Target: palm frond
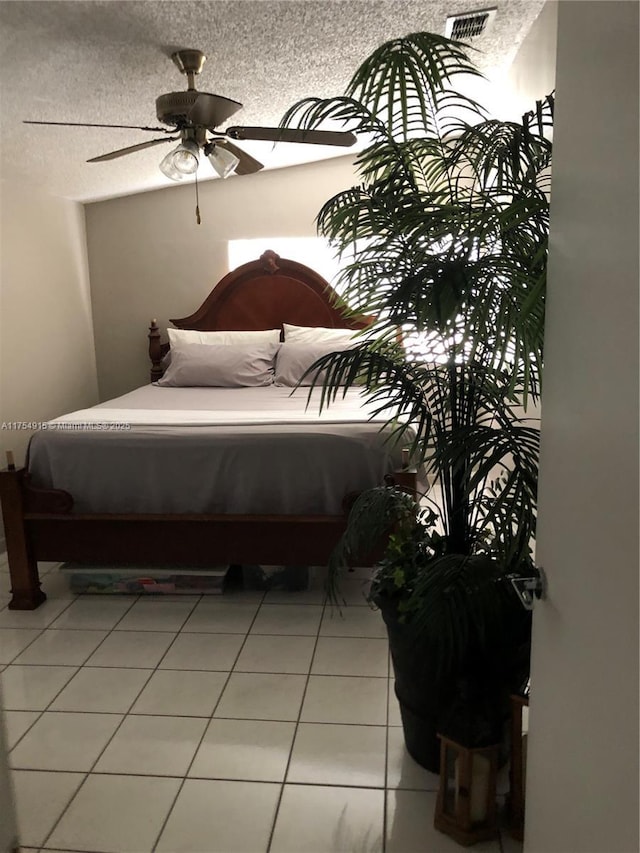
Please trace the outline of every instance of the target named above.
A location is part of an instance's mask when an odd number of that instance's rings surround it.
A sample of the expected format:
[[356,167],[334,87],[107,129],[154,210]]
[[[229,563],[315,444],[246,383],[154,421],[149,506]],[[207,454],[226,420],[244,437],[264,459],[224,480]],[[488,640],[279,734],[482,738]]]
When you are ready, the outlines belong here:
[[384,486],[368,490],[359,495],[350,510],[348,527],[331,554],[328,566],[328,575],[327,590],[330,601],[335,604],[340,604],[339,589],[339,578],[343,570],[358,558],[365,557],[376,549],[388,536],[395,525],[413,526],[417,523],[416,512],[417,508],[413,497],[394,487]]
[[451,83],[457,75],[482,76],[467,56],[467,46],[434,34],[421,32],[387,42],[374,51],[361,65],[354,75],[346,90],[347,95],[366,105],[371,112],[384,121],[392,137],[405,139],[417,131],[425,135],[442,135],[441,123],[448,113],[467,111],[477,117],[482,115],[482,109],[476,102],[452,89]]
[[550,164],[551,154],[551,144],[543,137],[532,134],[526,126],[512,122],[489,120],[482,123],[467,127],[452,146],[451,162],[461,168],[470,166],[483,188],[493,187],[504,194],[525,187],[536,187],[538,178]]
[[547,136],[548,132],[553,129],[555,102],[555,90],[536,102],[534,110],[529,111],[523,115],[522,120],[523,126],[529,129],[535,125],[535,132],[540,136]]
[[386,126],[369,110],[365,104],[353,98],[344,96],[326,99],[314,97],[305,98],[291,106],[285,113],[280,122],[280,127],[289,127],[293,126],[307,130],[314,129],[328,121],[336,121],[356,133],[370,133],[383,138],[387,137]]

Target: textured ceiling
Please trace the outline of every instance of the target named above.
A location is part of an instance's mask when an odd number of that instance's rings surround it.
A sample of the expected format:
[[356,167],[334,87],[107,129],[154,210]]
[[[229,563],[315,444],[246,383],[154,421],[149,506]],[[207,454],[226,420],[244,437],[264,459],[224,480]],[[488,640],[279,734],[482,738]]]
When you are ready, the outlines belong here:
[[[445,17],[484,6],[474,0],[423,2],[382,0],[218,0],[213,2],[151,0],[47,2],[6,0],[0,1],[0,175],[25,180],[53,194],[87,202],[171,185],[156,167],[166,149],[158,147],[100,164],[86,164],[88,158],[153,137],[137,130],[27,126],[23,119],[143,125],[156,125],[155,98],[161,93],[186,89],[186,81],[168,57],[179,47],[197,47],[209,56],[196,87],[240,101],[245,107],[231,119],[232,124],[276,126],[287,106],[307,95],[329,96],[341,93],[357,65],[384,40],[420,30],[444,33]],[[486,5],[499,9],[489,32],[474,41],[480,68],[492,79],[505,71],[545,0],[494,0]],[[270,168],[343,154],[345,150],[309,145],[255,142],[240,145]],[[198,174],[205,181],[212,173],[205,162]]]

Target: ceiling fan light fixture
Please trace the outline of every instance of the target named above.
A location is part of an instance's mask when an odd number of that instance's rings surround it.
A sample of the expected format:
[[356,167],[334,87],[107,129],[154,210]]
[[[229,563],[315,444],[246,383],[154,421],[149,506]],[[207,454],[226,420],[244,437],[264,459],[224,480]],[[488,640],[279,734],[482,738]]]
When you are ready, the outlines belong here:
[[219,146],[213,145],[210,151],[207,151],[207,158],[216,172],[221,178],[225,178],[234,172],[240,161],[238,157],[231,152]]
[[177,171],[173,164],[172,151],[162,159],[159,165],[160,171],[168,178],[175,181],[183,181],[187,176]]
[[181,181],[196,172],[199,164],[199,151],[197,143],[192,140],[184,140],[175,149],[165,156],[158,166],[165,176],[174,181]]
[[197,143],[192,140],[185,140],[172,152],[173,164],[176,170],[181,173],[187,175],[195,173],[197,170],[199,162],[199,149]]

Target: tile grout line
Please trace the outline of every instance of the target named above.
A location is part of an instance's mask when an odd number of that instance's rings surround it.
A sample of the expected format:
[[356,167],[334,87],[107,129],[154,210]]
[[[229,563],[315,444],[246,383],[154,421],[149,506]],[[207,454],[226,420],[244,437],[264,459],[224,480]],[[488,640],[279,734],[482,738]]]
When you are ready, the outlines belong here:
[[[28,727],[7,752],[7,758],[13,749],[19,745],[22,740],[39,720],[45,712],[43,711],[34,711],[31,713],[35,713],[38,715],[36,717]],[[5,722],[6,720],[6,714],[8,713],[7,709],[3,708],[5,716]],[[15,768],[10,767],[11,772],[13,772]],[[16,712],[19,713],[30,713],[28,712]]]
[[[106,635],[103,638],[98,644],[87,656],[82,662],[73,664],[53,664],[47,663],[17,664],[15,662],[11,665],[26,666],[50,666],[55,667],[72,666],[76,666],[76,671],[56,695],[50,701],[42,713],[47,712],[52,703],[62,691],[78,673],[82,669],[85,667],[89,659],[98,650],[111,634],[116,626],[136,602],[134,600],[120,617],[111,629],[73,629],[71,630],[107,631]],[[57,629],[47,628],[44,630],[69,630],[71,629]],[[64,612],[70,608],[66,608],[58,615],[60,616]],[[76,603],[72,601],[71,604]]]
[[[84,778],[69,800],[57,819],[39,846],[44,848],[57,827],[84,786],[87,780],[124,723],[128,716],[137,716],[130,714],[131,709],[137,701],[153,676],[159,669],[160,665],[177,639],[185,625],[195,609],[202,601],[205,596],[199,596],[198,600],[194,601],[171,642],[164,651],[154,668],[149,670],[149,675],[131,702],[127,711],[123,714],[119,724],[115,729],[105,745],[96,758],[88,772],[84,772]],[[65,683],[49,701],[46,707],[38,713],[37,717],[12,747],[13,750],[19,743],[48,710],[62,692],[82,669],[86,666],[88,661],[115,631],[117,626],[143,597],[137,595],[108,631],[98,645],[90,652],[82,663],[74,665],[76,670]],[[255,613],[227,676],[219,697],[209,718],[211,721],[232,673],[263,603],[265,598],[264,593],[258,600]],[[199,742],[174,800],[168,811],[159,835],[154,845],[154,849],[158,842],[177,799],[183,786],[209,725],[206,725]],[[33,638],[31,642],[14,657],[8,666],[51,627],[46,624]],[[69,599],[69,603],[52,620],[51,625],[77,601],[82,599],[77,597],[73,599]],[[52,664],[30,664],[30,666],[52,666]],[[84,771],[69,771],[57,770],[53,772],[82,772]],[[31,768],[13,768],[17,770],[23,769],[27,773]],[[58,630],[84,630],[82,629],[54,629]],[[68,666],[68,664],[58,664],[58,666]],[[52,713],[69,713],[63,711]]]
[[[43,709],[28,709],[37,713],[38,715],[27,728],[7,752],[7,758],[12,751],[17,747],[22,740],[31,730],[34,726],[41,718],[47,709],[48,705]],[[1,671],[4,672],[12,665],[21,665],[13,663],[17,658],[48,630],[48,626],[45,626],[21,652]],[[76,670],[53,698],[50,702],[55,700],[62,691],[76,675],[82,665],[76,667]],[[52,621],[54,621],[74,603],[72,598],[67,605],[60,612]],[[3,711],[11,710],[3,707]],[[19,630],[29,630],[27,629],[16,629]],[[13,709],[17,711],[22,709]]]
[[[188,775],[205,738],[209,727],[232,675],[236,664],[241,654],[252,627],[255,622],[263,604],[265,595],[264,591],[257,604],[255,612],[232,664],[227,674],[227,677],[217,699],[202,733],[192,757],[182,777],[174,798],[168,809],[157,836],[151,848],[151,853],[155,852],[165,830],[180,795],[189,776]],[[199,632],[184,632],[185,634],[192,633],[201,633]]]
[[[73,630],[82,631],[80,630],[100,632],[106,631],[106,634],[98,644],[87,656],[81,663],[71,664],[52,664],[48,663],[18,664],[16,665],[37,666],[76,666],[80,668],[84,666],[88,660],[103,644],[113,631],[115,627],[138,601],[133,601],[126,609],[123,614],[119,617],[111,629],[100,628],[84,629],[54,629],[49,626],[43,629],[39,635],[26,647],[20,653],[11,663],[16,664],[17,657],[21,655],[38,639],[48,630]],[[69,605],[62,610],[55,618],[52,623],[56,620],[80,599],[70,600]],[[20,630],[28,630],[26,629],[17,629]]]
[[[95,773],[87,771],[53,769],[43,770],[31,768],[24,768],[17,771],[24,773],[44,773],[51,774],[109,776],[124,776],[139,779],[171,779],[188,781],[193,780],[201,781],[261,784],[280,786],[284,783],[269,779],[241,779],[230,776],[218,776],[214,777],[196,775],[186,777],[179,773],[163,774],[139,772],[124,772],[113,770],[105,770]],[[296,786],[310,788],[343,788],[357,790],[384,791],[379,785],[342,782],[337,783],[309,781],[297,781],[286,783]],[[397,789],[403,792],[408,792],[420,794],[436,794],[438,789],[412,787]]]
[[[117,734],[126,718],[140,716],[133,713],[132,709],[153,677],[158,671],[167,672],[179,671],[186,672],[226,672],[227,676],[222,687],[214,708],[208,716],[181,714],[177,715],[182,717],[208,720],[185,774],[162,776],[162,778],[174,778],[183,780],[168,811],[153,848],[155,850],[161,839],[184,785],[188,778],[199,779],[207,779],[211,777],[188,776],[204,739],[232,675],[241,670],[235,670],[240,657],[250,637],[267,636],[279,636],[289,639],[294,640],[296,636],[313,636],[308,634],[303,635],[276,633],[272,634],[258,633],[251,633],[259,614],[266,612],[265,608],[281,605],[281,602],[268,602],[264,593],[257,603],[256,610],[250,625],[244,634],[242,642],[229,669],[217,670],[187,670],[180,668],[171,668],[160,670],[160,666],[179,636],[201,633],[205,635],[216,636],[226,632],[184,631],[185,624],[191,617],[196,607],[209,597],[201,596],[193,604],[182,623],[181,628],[174,632],[174,636],[169,645],[154,668],[150,669],[143,667],[119,667],[116,663],[115,668],[120,669],[142,669],[148,672],[148,677],[142,685],[124,713],[123,718],[111,737],[99,755],[74,794],[70,799],[64,811],[43,842],[44,846],[85,783],[87,778],[93,773],[98,762]],[[322,609],[311,657],[306,674],[305,684],[301,699],[293,736],[283,780],[280,784],[280,796],[276,805],[269,841],[269,848],[271,847],[284,791],[290,766],[297,735],[301,721],[302,710],[310,681],[313,663],[317,654],[319,640],[324,637],[343,640],[362,639],[383,639],[378,637],[366,636],[362,637],[336,634],[321,634],[327,611],[326,596],[321,605]],[[121,616],[94,650],[90,654],[85,662],[77,666],[76,671],[50,701],[46,709],[40,712],[27,731],[21,736],[20,741],[47,710],[54,714],[58,711],[50,711],[51,706],[65,689],[81,669],[100,669],[100,666],[95,667],[88,664],[88,660],[103,644],[112,633],[125,633],[125,631],[116,631],[116,627],[138,602],[146,599],[139,595]],[[386,843],[386,805],[389,751],[388,737],[389,733],[389,692],[391,688],[391,683],[389,678],[390,660],[387,654],[387,674],[383,676],[359,676],[364,677],[387,678],[387,704],[385,718],[385,775],[384,779],[385,805],[383,816],[383,850]],[[332,786],[359,789],[380,790],[379,786],[342,784]],[[315,602],[291,602],[288,606],[320,606]],[[310,782],[298,784],[310,787],[323,787],[327,784],[331,787],[332,783],[318,783]],[[147,777],[155,778],[157,774],[148,774],[126,773],[127,776],[146,778]],[[153,713],[142,716],[162,717],[177,716],[174,714],[159,714]],[[55,617],[54,622],[62,615],[75,600],[71,599],[68,606]],[[236,781],[245,782],[254,780],[220,779],[218,781],[227,782]],[[102,775],[121,775],[113,771],[108,771]],[[259,671],[258,675],[273,674],[283,674],[278,672],[270,673]],[[327,673],[319,677],[342,677]],[[221,717],[216,719],[242,719],[237,717]],[[348,609],[355,609],[359,606],[355,604]],[[133,627],[129,630],[138,632],[140,630]],[[327,722],[319,725],[334,725]],[[246,674],[252,674],[252,670],[247,670]],[[69,771],[52,771],[56,772],[71,772]],[[418,787],[415,791],[423,791]],[[96,711],[87,713],[102,713]],[[65,629],[69,630],[82,630],[80,629]],[[117,712],[103,712],[115,714]],[[368,725],[366,724],[351,724],[355,725]],[[43,664],[30,664],[34,666]]]
[[[39,847],[40,848],[45,849],[49,839],[68,810],[70,806],[82,789],[86,781],[89,777],[89,772],[85,771],[78,771],[84,774],[84,776],[77,788],[71,796],[59,816],[54,822],[53,825],[49,831],[45,836]],[[73,771],[56,771],[59,772],[75,772]]]
[[390,719],[390,700],[391,678],[391,654],[388,647],[387,652],[387,694],[386,709],[385,754],[384,783],[383,806],[382,853],[386,853],[387,841],[387,824],[388,804],[389,788],[388,790],[389,774],[389,741],[390,727],[389,723]]
[[[43,709],[34,709],[39,714],[32,722],[28,727],[7,752],[7,756],[15,749],[26,735],[30,732],[33,727],[41,718],[47,709],[48,705]],[[3,672],[11,666],[14,665],[21,665],[19,664],[14,664],[14,661],[25,651],[44,633],[44,631],[48,630],[48,626],[45,626],[40,633],[36,635],[31,642],[8,664],[6,666],[3,670]],[[81,667],[81,664],[66,683],[63,686],[59,692],[55,695],[51,701],[55,701],[60,692],[64,689],[75,676]],[[75,602],[75,599],[69,599],[69,604],[61,610],[59,614],[52,620],[52,622],[56,620],[60,616]],[[4,708],[3,710],[7,711],[8,709]],[[54,570],[55,569],[51,569],[50,572]],[[8,611],[8,604],[6,608]],[[27,629],[21,629],[24,630],[29,630]]]
[[271,828],[266,848],[265,853],[270,853],[281,806],[288,775],[294,750],[309,683],[323,623],[327,607],[327,595],[325,595],[322,607],[322,612],[318,624],[314,645],[302,694],[288,757],[280,787],[280,793],[277,801]]
[[[89,654],[83,662],[74,664],[51,664],[47,663],[23,664],[15,664],[15,658],[13,662],[14,665],[33,666],[77,666],[79,669],[86,665],[87,661],[104,642],[113,631],[115,627],[121,620],[137,602],[133,601],[117,620],[111,629],[101,628],[93,628],[87,629],[79,628],[73,629],[53,628],[52,625],[56,621],[80,599],[76,598],[75,600],[70,600],[69,605],[62,610],[52,621],[51,625],[47,626],[43,631],[52,630],[58,631],[65,630],[103,631],[107,631],[106,635],[94,649]],[[27,650],[25,649],[20,654]]]
[[[30,648],[33,643],[40,638],[49,627],[47,626],[41,628],[23,628],[5,629],[8,630],[15,630],[20,631],[35,630],[37,633],[28,644],[9,661],[3,665],[8,666],[15,664],[16,659]],[[68,609],[68,608],[73,602],[71,599],[68,606],[64,608],[57,616],[52,619],[52,623],[60,615]],[[20,612],[11,610],[10,613]]]
[[[128,710],[121,717],[120,721],[91,766],[80,784],[56,820],[40,846],[44,849],[49,839],[55,831],[72,804],[86,783],[100,759],[115,737],[129,714]],[[91,653],[79,669],[83,669],[87,661],[98,649],[114,631],[116,627],[122,620],[140,600],[139,595],[122,614],[95,649]],[[154,668],[149,670],[150,674],[129,706],[129,711],[157,670],[160,663],[179,634],[178,630],[174,638],[160,658]],[[198,601],[190,610],[182,624],[183,626],[197,605]],[[81,712],[58,712],[62,713],[83,713]]]

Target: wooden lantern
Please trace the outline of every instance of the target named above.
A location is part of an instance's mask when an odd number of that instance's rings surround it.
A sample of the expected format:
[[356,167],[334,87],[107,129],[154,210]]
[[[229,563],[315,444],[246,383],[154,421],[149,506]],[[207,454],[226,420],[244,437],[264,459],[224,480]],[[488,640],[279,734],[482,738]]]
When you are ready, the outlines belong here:
[[438,735],[441,742],[440,783],[434,822],[435,828],[449,835],[460,844],[467,846],[496,836],[498,832],[496,797],[496,780],[498,765],[498,745],[479,748],[468,748],[442,735]]
[[510,834],[515,838],[522,841],[524,836],[525,793],[527,734],[527,727],[524,723],[525,708],[529,706],[529,697],[525,694],[515,694],[510,697],[511,707],[511,749],[509,779],[509,793],[507,799],[507,810]]

